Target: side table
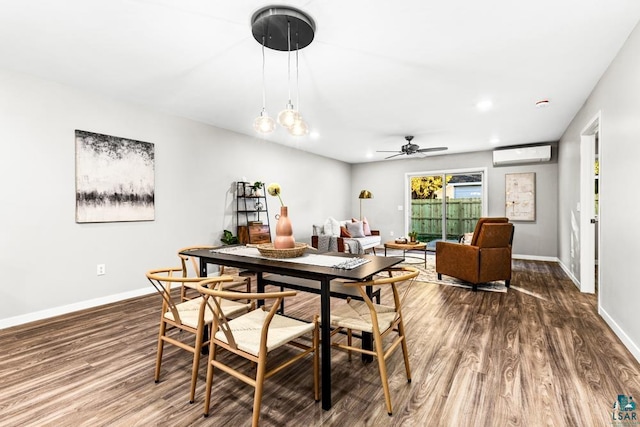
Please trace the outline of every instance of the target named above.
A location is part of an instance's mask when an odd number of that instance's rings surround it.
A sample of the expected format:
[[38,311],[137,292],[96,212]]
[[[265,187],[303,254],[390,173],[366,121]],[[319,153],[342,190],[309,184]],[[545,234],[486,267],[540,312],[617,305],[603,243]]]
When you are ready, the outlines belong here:
[[385,254],[385,258],[387,255],[387,248],[392,249],[403,250],[403,257],[406,261],[406,251],[423,251],[424,255],[424,267],[427,268],[427,244],[422,242],[406,243],[397,243],[394,241],[384,242]]

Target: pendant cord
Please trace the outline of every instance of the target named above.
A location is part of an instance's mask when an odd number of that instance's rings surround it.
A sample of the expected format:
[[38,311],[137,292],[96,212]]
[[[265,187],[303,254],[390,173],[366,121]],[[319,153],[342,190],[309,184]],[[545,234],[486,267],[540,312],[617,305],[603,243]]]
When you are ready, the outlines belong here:
[[287,25],[288,49],[288,99],[290,104],[291,102],[291,98],[290,79],[290,62],[291,44],[290,27],[290,23],[291,22],[287,21]]
[[299,72],[298,53],[299,49],[298,48],[298,43],[296,43],[296,99],[296,103],[298,110],[299,111],[300,111],[299,94],[300,93],[299,88]]
[[263,34],[262,39],[263,43],[262,44],[262,87],[263,109],[263,113],[266,109],[266,97],[265,76],[265,50],[264,52],[265,46],[265,37]]

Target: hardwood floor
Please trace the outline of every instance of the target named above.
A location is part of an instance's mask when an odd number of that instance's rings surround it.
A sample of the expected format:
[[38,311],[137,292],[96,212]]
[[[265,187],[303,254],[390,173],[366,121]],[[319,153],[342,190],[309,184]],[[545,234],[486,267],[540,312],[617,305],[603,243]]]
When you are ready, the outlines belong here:
[[[387,416],[376,363],[363,365],[356,356],[350,363],[345,353],[333,351],[333,408],[326,412],[313,400],[310,359],[266,381],[260,424],[267,426],[339,426],[612,426],[613,404],[619,395],[640,397],[640,366],[598,315],[595,295],[582,295],[555,263],[515,261],[513,283],[508,293],[476,292],[454,287],[422,283],[415,284],[404,307],[413,382],[407,384],[400,351],[395,353],[388,362],[394,416]],[[205,364],[202,360],[195,404],[188,403],[191,360],[187,352],[167,345],[159,385],[153,382],[160,298],[152,295],[0,331],[0,426],[233,426],[250,424],[253,389],[223,373],[216,371],[210,418],[202,419]],[[286,308],[289,314],[308,317],[319,311],[319,296],[300,293]],[[146,283],[142,272],[139,283]]]

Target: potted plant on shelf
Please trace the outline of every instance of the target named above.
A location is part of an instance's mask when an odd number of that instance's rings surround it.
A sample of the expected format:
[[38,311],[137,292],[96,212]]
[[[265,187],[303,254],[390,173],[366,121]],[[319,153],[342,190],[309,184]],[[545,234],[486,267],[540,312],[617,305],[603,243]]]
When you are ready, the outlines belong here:
[[418,232],[416,231],[412,231],[408,233],[409,239],[410,237],[410,242],[416,242],[417,236],[418,236]]
[[264,186],[264,182],[259,181],[255,181],[251,186],[252,193],[254,196],[261,197],[262,195],[262,189]]

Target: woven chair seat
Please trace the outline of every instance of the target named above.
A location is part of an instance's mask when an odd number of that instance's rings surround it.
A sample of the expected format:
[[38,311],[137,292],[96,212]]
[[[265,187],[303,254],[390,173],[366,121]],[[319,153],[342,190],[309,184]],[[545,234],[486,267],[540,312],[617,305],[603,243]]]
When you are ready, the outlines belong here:
[[[370,309],[363,301],[351,300],[346,304],[339,305],[331,311],[330,321],[332,326],[358,330],[366,332],[373,332],[373,324]],[[392,306],[374,304],[375,309],[377,316],[379,330],[382,333],[391,327],[392,323],[396,318],[396,309]]]
[[[255,356],[259,355],[261,335],[262,334],[264,321],[268,313],[261,309],[257,309],[229,321],[228,324],[238,349]],[[301,321],[276,314],[271,321],[267,338],[267,351],[269,352],[301,336],[314,330],[314,324]],[[229,344],[226,336],[220,329],[215,335],[216,339]]]
[[[184,325],[197,329],[199,312],[203,297],[199,297],[177,304],[175,306],[178,311],[181,323]],[[222,300],[221,305],[222,310],[225,316],[232,316],[239,313],[248,311],[252,305],[248,303],[241,303],[230,300]],[[211,324],[214,316],[210,307],[209,306],[205,312],[204,320],[205,324]],[[168,311],[163,315],[167,319],[176,322],[172,311]]]

